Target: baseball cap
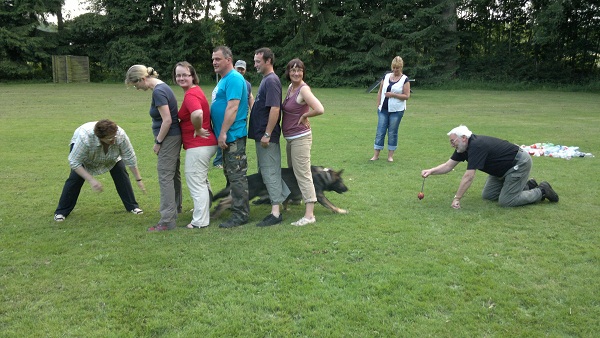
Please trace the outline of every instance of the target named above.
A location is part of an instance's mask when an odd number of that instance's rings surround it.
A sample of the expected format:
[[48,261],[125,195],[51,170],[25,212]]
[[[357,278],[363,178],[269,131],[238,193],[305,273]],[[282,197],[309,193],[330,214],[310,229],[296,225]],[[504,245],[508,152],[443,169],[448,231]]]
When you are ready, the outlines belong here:
[[243,68],[245,71],[246,67],[246,62],[242,60],[238,60],[235,64],[235,68]]

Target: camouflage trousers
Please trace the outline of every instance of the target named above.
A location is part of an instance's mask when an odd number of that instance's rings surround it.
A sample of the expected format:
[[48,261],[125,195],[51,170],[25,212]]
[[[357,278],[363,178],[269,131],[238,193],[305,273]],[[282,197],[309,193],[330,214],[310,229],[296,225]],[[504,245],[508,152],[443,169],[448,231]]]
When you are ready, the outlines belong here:
[[246,154],[246,136],[227,144],[228,148],[223,150],[223,159],[224,173],[230,185],[232,200],[232,219],[242,222],[248,221],[249,217],[249,198],[247,177],[246,177],[248,166]]

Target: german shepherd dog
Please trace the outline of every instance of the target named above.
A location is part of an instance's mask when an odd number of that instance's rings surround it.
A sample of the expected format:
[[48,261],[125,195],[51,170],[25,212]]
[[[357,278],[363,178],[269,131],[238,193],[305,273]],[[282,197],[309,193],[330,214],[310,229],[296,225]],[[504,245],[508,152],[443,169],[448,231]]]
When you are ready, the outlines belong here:
[[[341,177],[343,170],[337,172],[332,169],[319,166],[311,166],[312,177],[318,202],[335,213],[344,214],[348,213],[348,211],[337,207],[323,195],[325,191],[334,191],[340,194],[349,191]],[[247,176],[248,186],[249,200],[259,197],[261,198],[252,204],[260,204],[269,203],[268,191],[263,181],[260,173],[258,173]],[[290,194],[284,204],[284,209],[287,210],[287,204],[302,201],[302,195],[292,168],[282,168],[281,171],[282,178],[290,190]],[[212,203],[221,199],[211,214],[211,218],[217,218],[226,210],[230,208],[232,204],[229,185],[212,197]]]

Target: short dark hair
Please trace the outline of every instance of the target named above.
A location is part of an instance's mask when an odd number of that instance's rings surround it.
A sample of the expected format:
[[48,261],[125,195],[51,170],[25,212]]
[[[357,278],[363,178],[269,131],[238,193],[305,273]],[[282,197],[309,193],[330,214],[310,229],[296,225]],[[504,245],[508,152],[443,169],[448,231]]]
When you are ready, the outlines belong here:
[[221,51],[224,57],[227,58],[233,58],[233,56],[232,52],[230,48],[226,46],[218,46],[213,49],[213,53],[219,51]]
[[305,66],[303,62],[298,58],[294,58],[287,64],[285,72],[285,78],[289,81],[291,81],[291,79],[289,74],[291,69],[294,68],[300,68],[304,71],[303,72],[305,71]]
[[104,119],[97,122],[94,128],[94,133],[97,137],[101,139],[109,136],[116,135],[117,131],[118,131],[118,127],[116,123],[112,121],[107,119]]
[[195,85],[199,85],[199,78],[195,69],[189,62],[185,61],[182,61],[177,63],[173,69],[172,74],[174,83],[177,83],[176,76],[176,68],[179,66],[186,68],[187,68],[191,75],[193,79],[193,84]]
[[265,62],[269,60],[270,59],[271,60],[271,64],[274,65],[275,61],[275,56],[273,52],[270,48],[264,47],[262,48],[260,48],[255,51],[255,54],[262,54],[262,57]]

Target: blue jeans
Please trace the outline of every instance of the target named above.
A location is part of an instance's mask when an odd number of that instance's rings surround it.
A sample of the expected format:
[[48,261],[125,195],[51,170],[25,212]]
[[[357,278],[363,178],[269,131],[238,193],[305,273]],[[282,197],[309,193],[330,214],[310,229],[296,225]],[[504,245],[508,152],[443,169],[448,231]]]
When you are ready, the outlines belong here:
[[374,150],[382,150],[384,147],[385,136],[387,131],[388,137],[388,151],[395,151],[397,147],[398,141],[398,134],[399,126],[403,116],[404,111],[394,112],[389,112],[386,110],[378,110],[378,122],[376,135],[375,139]]

